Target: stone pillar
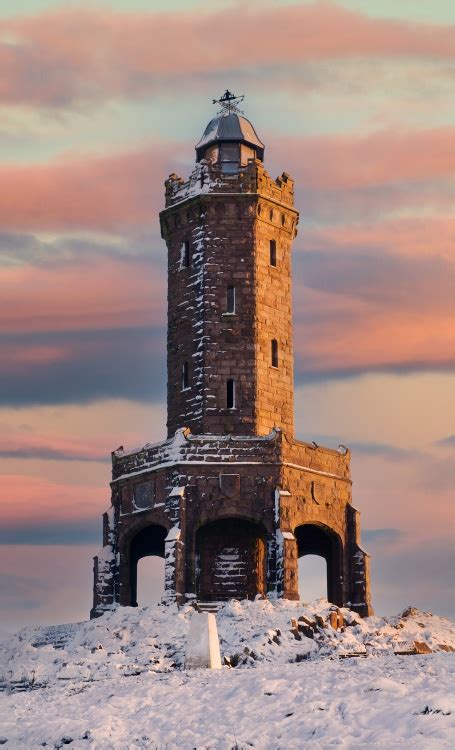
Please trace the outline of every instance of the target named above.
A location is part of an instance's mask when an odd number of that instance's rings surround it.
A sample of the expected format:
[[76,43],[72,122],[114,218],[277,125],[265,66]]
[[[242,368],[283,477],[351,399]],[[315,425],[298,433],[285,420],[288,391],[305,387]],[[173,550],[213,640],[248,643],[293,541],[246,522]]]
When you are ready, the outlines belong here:
[[181,538],[182,533],[179,526],[174,526],[169,532],[165,540],[165,591],[163,600],[167,602],[177,601],[177,603],[182,603],[185,599],[185,545]]
[[283,538],[283,590],[282,597],[291,600],[299,600],[298,583],[298,554],[297,541],[294,535],[290,532],[282,532]]
[[360,616],[365,617],[373,615],[373,610],[371,602],[370,577],[370,556],[364,551],[360,545],[360,513],[351,505],[347,505],[348,550],[349,561],[349,600],[346,604],[353,610],[359,613]]
[[113,531],[114,513],[113,507],[111,507],[108,512],[103,515],[103,541],[104,545],[97,556],[94,557],[94,562],[93,571],[94,575],[93,598],[93,606],[90,612],[90,619],[96,618],[105,612],[113,609],[116,602],[115,594],[116,588],[116,582],[118,575],[117,559],[114,550],[114,535]]

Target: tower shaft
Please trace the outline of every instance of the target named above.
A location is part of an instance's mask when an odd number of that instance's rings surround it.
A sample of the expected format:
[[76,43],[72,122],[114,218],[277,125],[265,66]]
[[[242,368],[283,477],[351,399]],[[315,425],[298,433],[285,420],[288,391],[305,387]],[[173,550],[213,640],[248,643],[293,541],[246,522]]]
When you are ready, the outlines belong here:
[[162,234],[168,246],[168,434],[172,435],[179,427],[188,426],[193,433],[263,435],[277,426],[291,436],[293,432],[293,371],[291,285],[291,245],[296,232],[298,213],[293,206],[293,181],[286,173],[276,181],[271,179],[259,161],[251,159],[239,173],[226,175],[213,163],[199,164],[187,184],[172,175],[166,183],[166,208],[161,214]]

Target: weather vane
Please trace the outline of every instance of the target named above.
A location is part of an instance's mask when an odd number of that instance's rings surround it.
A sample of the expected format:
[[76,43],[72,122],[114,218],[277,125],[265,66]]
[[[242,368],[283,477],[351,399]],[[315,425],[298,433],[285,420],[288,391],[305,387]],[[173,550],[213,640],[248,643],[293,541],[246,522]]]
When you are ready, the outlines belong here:
[[238,96],[235,95],[227,89],[223,95],[220,99],[212,99],[213,104],[221,104],[221,109],[219,113],[228,113],[235,112],[243,114],[242,110],[239,109],[237,105],[241,103],[244,99],[244,95]]

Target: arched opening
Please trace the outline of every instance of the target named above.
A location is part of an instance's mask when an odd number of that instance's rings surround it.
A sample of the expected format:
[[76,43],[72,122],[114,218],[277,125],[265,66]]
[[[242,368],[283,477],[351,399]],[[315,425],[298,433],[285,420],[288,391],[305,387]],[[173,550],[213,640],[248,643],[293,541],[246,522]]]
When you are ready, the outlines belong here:
[[[326,564],[326,594],[329,601],[339,606],[343,604],[342,589],[342,548],[341,541],[338,535],[325,526],[316,524],[305,524],[296,528],[294,532],[297,542],[299,560],[307,556],[318,556],[324,559]],[[304,588],[299,586],[299,594],[305,601],[309,600]],[[302,565],[299,564],[299,572]]]
[[327,563],[323,556],[307,554],[299,558],[298,565],[298,572],[299,594],[301,601],[308,603],[316,599],[324,598],[328,599],[327,582]]
[[254,599],[257,594],[266,595],[266,552],[265,531],[259,524],[241,519],[229,518],[208,523],[199,529],[196,539],[197,591],[198,598],[203,601],[221,601],[233,598],[240,599]]
[[[131,542],[130,551],[130,585],[131,599],[130,606],[138,606],[138,565],[139,561],[146,557],[156,557],[164,559],[165,555],[165,539],[167,535],[167,531],[164,527],[157,525],[150,525],[138,532]],[[155,565],[156,573],[159,569],[159,565]],[[144,589],[141,581],[141,591]]]
[[153,606],[160,602],[163,596],[165,576],[165,563],[163,558],[154,555],[152,556],[146,556],[140,559],[137,564],[137,602],[139,607],[148,607]]

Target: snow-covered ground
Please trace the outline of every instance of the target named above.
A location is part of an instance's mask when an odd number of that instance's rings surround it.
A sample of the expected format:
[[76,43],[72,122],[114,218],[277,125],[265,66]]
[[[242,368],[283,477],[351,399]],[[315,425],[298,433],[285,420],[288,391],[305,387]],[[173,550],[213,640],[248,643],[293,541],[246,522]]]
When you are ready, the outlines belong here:
[[[28,628],[5,638],[1,646],[0,681],[0,741],[8,748],[60,747],[109,749],[152,748],[163,750],[299,749],[304,748],[408,748],[426,750],[455,747],[455,625],[445,619],[415,610],[393,618],[359,618],[347,609],[340,610],[344,622],[340,631],[330,626],[330,606],[322,600],[307,606],[291,602],[228,602],[217,615],[222,655],[231,664],[218,671],[184,669],[185,645],[192,609],[161,606],[144,609],[121,608],[94,621],[46,628]],[[401,656],[396,653],[426,649],[432,653]],[[301,618],[300,627],[291,629],[291,618]]]

